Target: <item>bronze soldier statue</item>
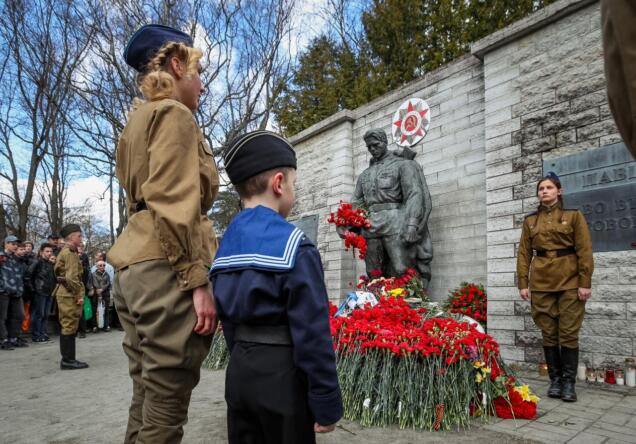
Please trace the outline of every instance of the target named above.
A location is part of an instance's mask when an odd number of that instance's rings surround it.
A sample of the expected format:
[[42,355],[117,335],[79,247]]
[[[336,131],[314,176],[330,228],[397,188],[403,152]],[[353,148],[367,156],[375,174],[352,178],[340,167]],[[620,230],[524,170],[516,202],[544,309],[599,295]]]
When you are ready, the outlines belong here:
[[386,133],[380,129],[371,129],[365,133],[364,139],[368,149],[372,156],[369,167],[363,171],[358,179],[352,200],[353,206],[367,208],[372,227],[362,230],[362,236],[366,239],[368,247],[365,262],[367,275],[376,268],[382,270],[384,276],[402,276],[409,267],[418,271],[427,287],[431,277],[431,263],[433,256],[432,242],[427,224],[431,209],[431,200],[422,168],[414,159],[414,152],[407,148],[399,152],[388,151]]

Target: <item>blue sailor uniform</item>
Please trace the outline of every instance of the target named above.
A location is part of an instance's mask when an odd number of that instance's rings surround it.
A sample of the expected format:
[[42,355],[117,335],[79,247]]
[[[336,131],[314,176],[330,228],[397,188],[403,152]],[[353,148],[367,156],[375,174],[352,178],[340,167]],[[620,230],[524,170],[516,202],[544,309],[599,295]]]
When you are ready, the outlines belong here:
[[[335,359],[330,332],[328,302],[320,256],[314,245],[295,227],[274,211],[262,206],[241,211],[226,230],[210,272],[218,314],[231,355],[226,377],[226,398],[228,405],[228,431],[230,442],[314,442],[313,421],[325,426],[336,422],[342,417],[342,400],[336,372]],[[241,328],[257,332],[279,327],[288,332],[290,340],[288,345],[275,339],[241,338]]]

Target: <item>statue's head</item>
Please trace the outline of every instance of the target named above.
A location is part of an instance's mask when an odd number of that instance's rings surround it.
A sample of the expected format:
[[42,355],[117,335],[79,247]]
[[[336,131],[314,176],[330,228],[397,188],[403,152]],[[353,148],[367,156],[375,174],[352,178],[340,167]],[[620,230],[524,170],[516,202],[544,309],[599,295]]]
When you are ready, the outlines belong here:
[[364,134],[363,138],[367,146],[368,151],[370,152],[374,159],[379,159],[383,157],[387,151],[387,137],[385,131],[381,129],[370,129]]

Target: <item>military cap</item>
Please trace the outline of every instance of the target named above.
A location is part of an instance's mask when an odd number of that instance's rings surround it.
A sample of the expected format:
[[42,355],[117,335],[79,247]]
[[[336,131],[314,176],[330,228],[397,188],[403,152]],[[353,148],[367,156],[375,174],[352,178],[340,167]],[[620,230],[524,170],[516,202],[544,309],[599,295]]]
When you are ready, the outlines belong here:
[[5,237],[4,242],[5,243],[17,242],[21,242],[21,240],[17,237],[13,235],[9,235]]
[[47,239],[59,239],[60,237],[60,235],[56,233],[52,233],[47,236]]
[[129,40],[124,52],[124,58],[127,64],[139,72],[143,72],[147,64],[159,49],[165,44],[169,42],[180,42],[190,46],[194,45],[191,37],[187,34],[171,27],[157,24],[150,24],[143,26],[137,30]]
[[79,225],[75,224],[67,224],[61,229],[60,233],[62,237],[63,238],[65,238],[69,235],[75,232],[81,232],[81,228]]
[[559,181],[560,181],[559,177],[558,176],[555,172],[551,171],[544,176],[544,179],[553,179]]
[[295,153],[290,143],[284,137],[269,131],[260,130],[248,133],[233,140],[227,149],[224,156],[224,164],[230,180],[234,184],[240,183],[260,173],[274,168],[291,167],[295,169],[297,165]]

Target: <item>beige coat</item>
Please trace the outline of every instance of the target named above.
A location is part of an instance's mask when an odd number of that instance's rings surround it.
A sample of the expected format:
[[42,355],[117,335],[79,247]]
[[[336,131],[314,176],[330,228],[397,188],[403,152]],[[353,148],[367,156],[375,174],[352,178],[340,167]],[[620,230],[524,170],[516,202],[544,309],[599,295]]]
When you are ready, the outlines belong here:
[[179,102],[168,98],[157,101],[147,102],[131,113],[118,143],[116,172],[120,185],[125,189],[129,214],[128,223],[108,254],[109,260],[117,270],[139,262],[155,259],[167,259],[178,278],[179,289],[188,290],[204,285],[208,282],[207,272],[218,245],[208,213],[218,193],[219,179],[212,151],[206,143],[191,111]]

